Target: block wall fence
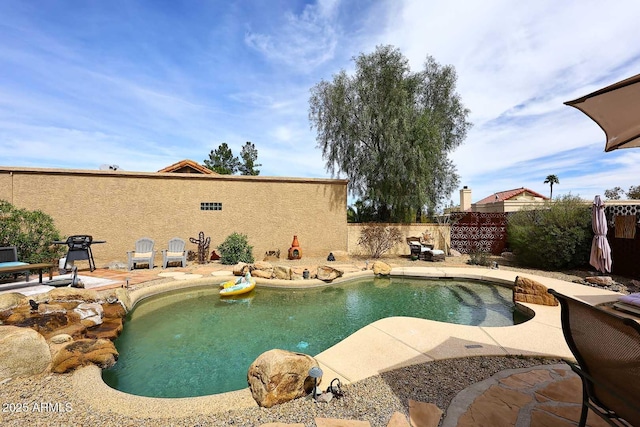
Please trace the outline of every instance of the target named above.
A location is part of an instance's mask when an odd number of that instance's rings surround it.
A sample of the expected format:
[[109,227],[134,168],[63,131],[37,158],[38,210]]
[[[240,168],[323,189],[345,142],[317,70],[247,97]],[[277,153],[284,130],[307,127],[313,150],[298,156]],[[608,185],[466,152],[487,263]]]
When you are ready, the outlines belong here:
[[[391,224],[374,224],[381,226],[393,226],[398,227],[403,235],[403,241],[389,251],[384,255],[410,255],[410,248],[406,241],[406,237],[417,237],[426,232],[430,233],[433,239],[434,249],[439,249],[450,248],[450,226],[445,224],[420,223],[404,224]],[[362,229],[368,224],[350,223],[347,228],[348,230],[348,252],[352,255],[367,256],[366,250],[358,244]]]
[[247,235],[256,259],[262,259],[266,251],[279,250],[285,258],[294,236],[298,236],[303,256],[325,256],[331,251],[348,251],[348,229],[346,219],[347,180],[160,173],[0,167],[0,198],[19,208],[42,211],[53,217],[56,226],[63,236],[78,234],[92,235],[95,240],[107,240],[106,244],[92,245],[96,266],[101,267],[113,261],[126,262],[126,252],[133,249],[137,238],[148,237],[154,239],[157,251],[156,266],[161,264],[160,250],[165,249],[170,238],[179,237],[187,241],[187,249],[197,251],[196,245],[188,242],[190,237],[198,237],[200,230],[211,239],[210,249],[214,249],[233,231]]

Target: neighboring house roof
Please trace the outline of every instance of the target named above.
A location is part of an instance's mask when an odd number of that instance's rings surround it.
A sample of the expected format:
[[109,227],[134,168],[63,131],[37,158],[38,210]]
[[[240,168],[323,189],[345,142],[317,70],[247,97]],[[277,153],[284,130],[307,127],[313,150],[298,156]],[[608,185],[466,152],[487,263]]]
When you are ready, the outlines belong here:
[[187,173],[210,174],[215,174],[217,173],[201,165],[194,161],[187,159],[185,159],[164,168],[158,171],[160,173]]
[[549,199],[545,196],[532,190],[522,187],[522,188],[504,191],[495,193],[475,203],[476,205],[492,203],[508,200],[513,198],[523,193],[527,193],[535,197],[543,198],[541,199],[545,200]]

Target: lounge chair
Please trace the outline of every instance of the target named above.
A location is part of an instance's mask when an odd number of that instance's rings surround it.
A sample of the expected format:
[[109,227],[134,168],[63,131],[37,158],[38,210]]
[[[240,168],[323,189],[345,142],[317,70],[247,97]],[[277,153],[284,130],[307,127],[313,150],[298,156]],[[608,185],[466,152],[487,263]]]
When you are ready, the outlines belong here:
[[[583,403],[579,426],[585,426],[589,408],[611,425],[629,425],[640,426],[640,323],[632,319],[620,316],[610,311],[579,301],[550,289],[549,293],[553,295],[559,300],[561,307],[561,321],[564,337],[578,364],[566,361],[581,378],[583,386]],[[620,418],[628,424],[616,423],[612,420],[620,422]]]
[[445,253],[441,250],[435,249],[433,244],[427,243],[420,237],[407,237],[406,240],[408,245],[410,246],[411,256],[422,260],[429,261],[444,261],[445,257]]
[[175,237],[169,240],[168,249],[162,250],[163,264],[163,268],[167,268],[167,264],[170,262],[180,262],[182,267],[186,267],[187,261],[187,252],[185,248],[186,243],[183,239]]
[[421,237],[407,237],[406,240],[407,244],[410,246],[411,256],[416,256],[421,259],[423,258],[422,254],[427,251],[430,251],[435,246],[432,244],[428,244],[422,241]]
[[137,240],[135,244],[135,251],[127,251],[128,265],[128,269],[130,270],[134,269],[137,264],[148,264],[148,269],[153,269],[155,253],[154,246],[155,244],[153,239],[144,237]]

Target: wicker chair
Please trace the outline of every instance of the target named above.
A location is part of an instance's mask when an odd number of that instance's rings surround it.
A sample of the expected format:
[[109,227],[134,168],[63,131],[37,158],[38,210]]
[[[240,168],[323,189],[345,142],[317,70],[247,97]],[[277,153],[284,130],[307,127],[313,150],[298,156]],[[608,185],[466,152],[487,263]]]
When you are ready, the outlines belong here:
[[136,264],[148,264],[148,269],[153,269],[154,265],[154,259],[156,251],[154,249],[154,240],[145,237],[137,240],[135,244],[135,251],[127,251],[128,263],[128,269],[131,270],[135,268]]
[[583,403],[579,426],[585,426],[589,407],[612,426],[627,425],[640,426],[640,324],[636,321],[574,299],[550,289],[549,293],[553,295],[559,300],[561,307],[561,320],[564,337],[578,364],[566,361],[581,378],[583,386]]
[[167,264],[170,262],[180,262],[182,267],[186,267],[187,261],[187,252],[185,248],[186,243],[183,239],[175,237],[169,240],[168,249],[162,250],[163,264],[163,268],[167,268]]

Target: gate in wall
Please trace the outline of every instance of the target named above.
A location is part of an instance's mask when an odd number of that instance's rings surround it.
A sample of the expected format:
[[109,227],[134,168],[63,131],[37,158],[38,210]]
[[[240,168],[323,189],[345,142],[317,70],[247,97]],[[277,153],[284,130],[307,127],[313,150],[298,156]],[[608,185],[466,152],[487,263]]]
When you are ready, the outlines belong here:
[[486,252],[496,255],[500,255],[507,245],[507,213],[489,213],[468,212],[456,214],[451,225],[451,248],[463,253]]
[[611,248],[612,268],[612,273],[640,280],[640,205],[633,205],[623,205],[605,206],[605,212],[608,222],[608,232],[607,237]]

